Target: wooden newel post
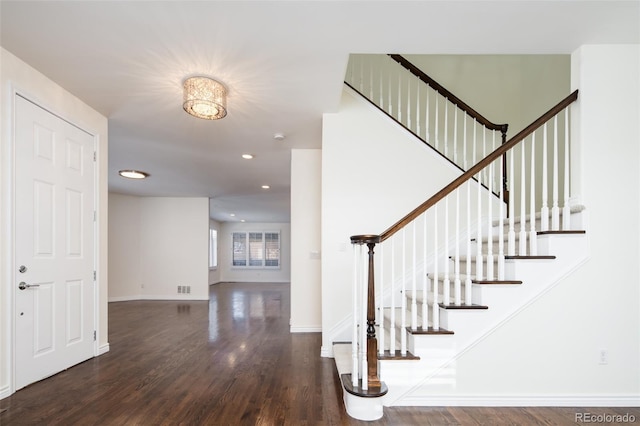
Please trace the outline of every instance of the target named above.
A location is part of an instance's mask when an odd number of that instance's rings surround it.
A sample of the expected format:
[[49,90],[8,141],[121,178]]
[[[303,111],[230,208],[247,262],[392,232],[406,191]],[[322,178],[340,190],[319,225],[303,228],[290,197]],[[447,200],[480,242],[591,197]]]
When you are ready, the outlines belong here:
[[381,384],[378,375],[378,364],[377,355],[378,349],[375,328],[375,292],[374,259],[374,251],[375,243],[369,242],[367,245],[369,249],[368,254],[368,280],[367,313],[367,351],[368,373],[368,384],[370,388],[379,388]]
[[366,244],[368,248],[368,256],[367,301],[366,321],[367,345],[366,351],[367,355],[367,383],[370,390],[380,389],[382,385],[378,373],[378,360],[377,355],[378,351],[375,327],[375,284],[374,249],[376,244],[380,242],[380,236],[376,235],[359,235],[350,237],[352,244]]

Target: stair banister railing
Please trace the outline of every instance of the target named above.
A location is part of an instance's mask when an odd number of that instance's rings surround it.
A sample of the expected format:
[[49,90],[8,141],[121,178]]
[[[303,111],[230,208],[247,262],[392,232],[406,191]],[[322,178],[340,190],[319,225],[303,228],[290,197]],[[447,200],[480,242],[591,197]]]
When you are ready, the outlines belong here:
[[380,242],[384,241],[415,219],[428,209],[460,186],[492,162],[499,158],[516,145],[523,140],[546,122],[576,100],[579,92],[576,90],[542,116],[528,126],[476,164],[415,209],[386,230],[380,236]]
[[[439,277],[437,273],[438,267],[438,228],[437,224],[438,202],[445,199],[444,208],[445,219],[448,215],[448,196],[465,183],[477,179],[477,188],[483,187],[482,172],[486,167],[490,167],[508,152],[510,151],[510,167],[513,168],[515,156],[511,150],[539,129],[542,129],[544,149],[546,148],[547,140],[547,128],[549,121],[553,119],[554,144],[558,144],[557,137],[558,124],[557,115],[564,110],[564,123],[565,129],[564,136],[568,138],[569,115],[567,109],[578,97],[578,91],[576,90],[516,135],[495,149],[484,158],[408,214],[379,235],[358,235],[350,237],[352,244],[369,247],[365,281],[367,298],[366,305],[366,351],[367,358],[365,362],[367,372],[362,371],[362,382],[361,389],[379,390],[385,386],[380,380],[378,373],[378,353],[383,350],[378,351],[375,328],[376,324],[382,329],[384,319],[381,312],[379,323],[375,324],[376,314],[374,263],[375,246],[391,238],[397,233],[423,215],[432,208],[435,225],[432,233],[428,236],[434,240],[435,261],[432,266],[434,272],[431,276],[434,290],[432,315],[433,319],[432,327],[437,331],[439,327],[438,318],[438,307],[450,305],[451,300],[444,300],[440,304],[438,293]],[[504,273],[504,256],[502,243],[506,236],[503,231],[503,202],[499,200],[500,225],[498,239],[499,243],[498,266],[498,280]],[[549,212],[543,190],[542,215],[552,213],[552,231],[560,230],[560,222],[558,217],[560,209],[553,204],[555,208]],[[553,172],[551,185],[554,190],[554,199],[558,199],[557,189],[559,185],[558,181],[561,177],[558,171],[558,167],[554,164],[552,168]],[[509,234],[513,233],[513,213],[515,205],[513,192],[511,190],[509,206]],[[562,208],[563,214],[562,222],[563,230],[570,230],[568,219],[564,213],[569,211],[567,204]],[[521,229],[525,231],[527,218],[523,202],[521,210],[522,217]],[[474,282],[493,283],[493,277],[484,280],[483,276],[476,276]],[[461,292],[460,285],[456,283],[455,293],[456,305]],[[406,342],[403,337],[401,344],[401,352],[406,354]],[[424,223],[423,230],[426,239],[427,225],[427,220],[425,215],[422,222]],[[502,201],[506,188],[502,187],[497,199]],[[354,319],[354,329],[359,329],[362,334],[365,325],[359,326]],[[546,151],[542,159],[543,163],[542,169],[546,171]],[[569,200],[568,189],[565,188],[564,198],[566,204]],[[472,305],[467,296],[471,292],[467,290],[464,304]],[[426,312],[427,302],[422,300],[423,312]],[[458,213],[456,209],[455,217],[456,229],[458,225]],[[427,263],[425,260],[422,273],[426,274]],[[448,272],[446,272],[444,285],[448,285]],[[467,271],[469,271],[469,253],[467,253]],[[536,221],[532,212],[528,220]],[[566,158],[569,154],[567,149],[565,153],[565,165],[568,161]],[[541,231],[547,231],[548,226],[543,225]],[[404,318],[407,313],[403,311],[399,314]],[[403,335],[407,334],[403,327],[400,331]],[[392,266],[394,261],[394,253],[391,253]],[[424,325],[427,322],[423,322],[422,331],[426,332]],[[525,167],[524,160],[521,160],[521,167]],[[532,148],[536,137],[532,136]],[[536,179],[532,178],[532,189]],[[503,168],[498,175],[502,178]],[[391,283],[395,278],[392,271]],[[417,305],[412,302],[412,306],[415,310]],[[565,139],[564,146],[568,147],[568,143]],[[358,368],[354,366],[353,372],[358,371]],[[564,182],[564,187],[568,188],[568,183]],[[478,219],[478,227],[483,223]],[[470,282],[468,275],[465,284]],[[566,169],[563,176],[568,177]],[[424,248],[426,254],[426,242],[424,241]],[[454,274],[459,267],[455,265]],[[456,196],[456,205],[460,197]],[[401,298],[405,299],[407,295],[403,294]],[[470,216],[467,213],[467,224]],[[353,341],[364,341],[359,338]],[[415,239],[416,231],[412,232]],[[395,328],[395,323],[389,325]],[[403,251],[406,243],[403,242]],[[415,272],[415,259],[413,267]],[[554,157],[554,162],[559,160]],[[396,342],[391,343],[391,348]],[[443,232],[447,234],[447,228]],[[415,246],[415,240],[411,243]],[[426,293],[422,297],[427,298]],[[354,312],[354,318],[358,316]],[[355,384],[357,378],[353,378]],[[411,328],[416,327],[413,323]],[[533,223],[531,227],[535,230]],[[444,255],[449,256],[445,251]],[[401,274],[407,272],[403,270]],[[392,336],[390,339],[396,340]],[[543,215],[543,224],[545,219]],[[411,297],[415,297],[414,293]],[[524,150],[524,143],[522,149]]]
[[[501,143],[506,142],[508,124],[497,124],[489,120],[402,56],[397,54],[387,55],[351,55],[345,83],[383,112],[425,143],[433,148],[462,171],[466,171],[468,164],[474,164],[482,158],[486,148],[478,149],[475,144],[485,140],[476,137],[478,132],[488,131],[501,133]],[[506,168],[507,160],[504,156],[502,163],[502,188],[495,187],[486,179],[486,183],[494,193],[503,192],[507,203],[507,177]],[[471,149],[466,145],[473,143]],[[469,127],[468,122],[474,124]]]

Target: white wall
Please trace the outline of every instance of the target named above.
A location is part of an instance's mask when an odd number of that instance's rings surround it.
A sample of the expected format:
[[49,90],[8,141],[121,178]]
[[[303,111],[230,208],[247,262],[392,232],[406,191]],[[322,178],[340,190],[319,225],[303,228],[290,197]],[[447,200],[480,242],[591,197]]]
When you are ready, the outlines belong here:
[[291,322],[290,327],[292,332],[321,331],[321,208],[321,169],[322,151],[315,149],[293,149],[291,160]]
[[[220,282],[220,268],[216,267],[215,269],[209,269],[209,276],[208,280],[209,284],[215,284]],[[215,229],[218,233],[218,242],[221,228],[221,223],[215,220],[211,219],[209,221],[209,229]],[[219,255],[218,258],[219,261]]]
[[[209,210],[207,198],[139,197],[116,194],[110,194],[112,218],[110,222],[110,233],[113,237],[108,251],[113,254],[113,262],[110,266],[110,271],[121,281],[112,283],[109,287],[109,300],[158,299],[193,300],[208,300],[208,246]],[[176,289],[178,285],[191,287],[191,294],[179,294]]]
[[330,355],[332,341],[346,338],[340,335],[344,328],[343,320],[347,318],[351,311],[352,248],[350,242],[350,235],[367,234],[380,234],[460,174],[459,170],[416,139],[381,112],[372,107],[349,89],[345,89],[338,113],[323,115],[322,181],[322,306],[323,355]]
[[[220,281],[225,282],[290,282],[291,278],[291,223],[257,223],[223,222],[218,237],[218,263],[220,271]],[[278,269],[245,269],[232,267],[232,233],[237,231],[280,231],[281,257],[281,267]]]
[[[640,233],[640,195],[638,191],[640,150],[640,45],[613,46],[582,46],[572,56],[572,87],[581,90],[573,118],[579,134],[578,149],[573,152],[578,172],[574,174],[574,182],[580,189],[580,197],[587,209],[588,217],[586,229],[590,244],[590,257],[588,262],[514,318],[460,357],[448,372],[454,380],[450,389],[438,388],[438,396],[460,401],[518,403],[522,405],[567,405],[640,406],[640,245],[637,237]],[[608,364],[600,365],[600,350],[608,351]]]
[[0,115],[1,123],[0,146],[0,312],[0,398],[7,396],[13,391],[10,377],[12,370],[12,341],[11,332],[13,312],[12,293],[14,288],[13,255],[12,247],[13,237],[13,204],[12,200],[13,190],[13,108],[14,93],[18,92],[53,112],[80,126],[93,135],[97,142],[97,172],[98,178],[97,201],[97,269],[98,297],[97,314],[98,354],[108,351],[107,321],[107,251],[107,233],[108,203],[107,187],[108,131],[107,119],[39,72],[4,49],[0,49]]
[[140,238],[141,218],[141,197],[113,193],[109,193],[109,275],[110,279],[108,291],[110,301],[139,299],[141,295],[141,258],[142,254]]

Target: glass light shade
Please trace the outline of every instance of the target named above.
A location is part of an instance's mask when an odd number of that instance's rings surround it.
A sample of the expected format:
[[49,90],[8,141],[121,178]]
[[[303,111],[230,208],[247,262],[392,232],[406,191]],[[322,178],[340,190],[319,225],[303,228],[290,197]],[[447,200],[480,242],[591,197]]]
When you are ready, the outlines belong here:
[[131,179],[143,179],[149,176],[149,174],[148,173],[136,170],[120,170],[119,172],[120,176]]
[[205,77],[192,77],[184,80],[183,106],[184,110],[191,115],[199,118],[211,120],[220,119],[227,115],[226,102],[226,90],[222,84],[212,79]]

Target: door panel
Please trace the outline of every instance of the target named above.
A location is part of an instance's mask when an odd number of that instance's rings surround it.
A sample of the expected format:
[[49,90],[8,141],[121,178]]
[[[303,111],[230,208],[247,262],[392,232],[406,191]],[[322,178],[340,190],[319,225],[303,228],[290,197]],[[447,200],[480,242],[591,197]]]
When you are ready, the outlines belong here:
[[94,180],[93,137],[80,129],[21,97],[16,95],[16,128],[15,153],[16,157],[15,218],[16,297],[15,368],[16,390],[94,356],[94,308],[95,284],[93,279],[94,263]]

